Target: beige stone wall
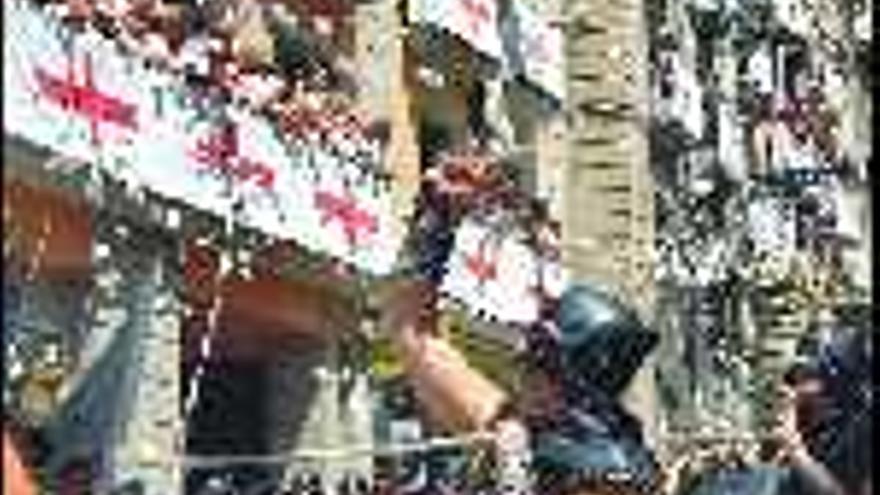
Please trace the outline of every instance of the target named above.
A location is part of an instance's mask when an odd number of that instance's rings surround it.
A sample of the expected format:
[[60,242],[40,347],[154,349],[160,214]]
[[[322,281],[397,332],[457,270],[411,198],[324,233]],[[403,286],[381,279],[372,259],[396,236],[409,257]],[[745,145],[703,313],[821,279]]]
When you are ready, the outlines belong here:
[[[563,236],[565,261],[575,279],[597,283],[633,302],[646,320],[651,320],[654,300],[653,273],[654,215],[652,181],[649,166],[648,128],[649,94],[647,63],[647,33],[643,2],[639,0],[611,2],[581,0],[568,3],[562,15],[565,20],[568,81],[566,106],[568,121],[565,171],[561,173],[563,184]],[[649,439],[655,437],[656,407],[652,368],[650,362],[634,381],[624,401],[643,419]]]
[[645,19],[641,1],[613,2],[578,1],[570,4],[564,15],[566,22],[566,55],[569,76],[567,109],[569,118],[567,163],[563,178],[565,184],[563,230],[567,261],[576,278],[597,282],[636,301],[643,314],[648,317],[653,298],[651,283],[651,249],[653,242],[653,195],[648,164],[647,116],[648,112],[648,85]]

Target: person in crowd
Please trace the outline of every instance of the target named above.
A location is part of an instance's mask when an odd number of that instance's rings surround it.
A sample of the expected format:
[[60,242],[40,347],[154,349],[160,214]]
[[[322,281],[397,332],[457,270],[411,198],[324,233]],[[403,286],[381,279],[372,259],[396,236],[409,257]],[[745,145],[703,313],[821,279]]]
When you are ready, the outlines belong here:
[[870,331],[862,324],[861,329],[836,328],[829,339],[819,345],[815,356],[791,370],[783,387],[779,426],[776,433],[781,445],[780,456],[792,469],[792,493],[824,495],[863,495],[872,493],[872,427],[871,340]]
[[865,330],[850,332],[836,330],[832,337],[820,345],[816,355],[795,365],[786,376],[777,399],[776,425],[769,438],[769,454],[746,462],[709,456],[708,461],[693,463],[689,459],[672,473],[676,482],[670,491],[684,495],[840,495],[872,495],[873,483],[870,462],[871,453],[870,342],[869,332]]
[[582,495],[653,493],[660,478],[658,466],[651,452],[644,444],[639,421],[616,401],[657,341],[657,335],[642,327],[634,313],[615,299],[589,286],[577,285],[565,291],[556,308],[547,310],[555,315],[555,329],[535,329],[526,357],[528,371],[523,396],[515,399],[467,363],[462,354],[435,332],[434,291],[430,282],[416,281],[401,284],[392,291],[388,322],[416,396],[431,418],[443,427],[456,431],[493,430],[500,424],[514,422],[523,426],[530,438],[531,461],[529,469],[535,469],[534,492]]
[[771,155],[775,124],[774,105],[773,97],[774,87],[772,79],[772,61],[769,54],[769,47],[762,45],[749,58],[747,66],[747,78],[754,97],[754,104],[750,122],[751,128],[751,139],[754,161],[753,176],[764,177],[769,171],[773,159]]
[[12,437],[6,426],[4,424],[3,433],[3,495],[38,495],[37,487],[32,476],[23,459],[21,452]]
[[803,384],[797,387],[782,386],[780,391],[779,408],[776,427],[773,432],[773,440],[779,443],[775,461],[780,465],[790,468],[788,483],[784,489],[784,493],[811,495],[846,495],[846,492],[831,472],[810,453],[797,426],[797,397],[816,394],[812,384]]
[[95,10],[92,2],[87,0],[68,0],[66,4],[66,20],[74,25],[80,25],[84,24],[92,19]]

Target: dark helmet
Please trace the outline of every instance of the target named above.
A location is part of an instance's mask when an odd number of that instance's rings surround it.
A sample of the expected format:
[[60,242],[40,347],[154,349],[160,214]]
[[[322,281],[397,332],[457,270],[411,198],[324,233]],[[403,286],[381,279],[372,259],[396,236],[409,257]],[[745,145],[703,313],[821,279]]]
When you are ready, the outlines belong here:
[[593,287],[583,284],[571,286],[561,297],[557,311],[557,324],[560,335],[559,346],[563,366],[567,372],[576,374],[579,378],[613,396],[619,395],[629,383],[650,351],[658,344],[659,336],[644,326],[635,312],[612,296]]
[[555,309],[557,336],[550,345],[545,338],[544,348],[529,353],[535,363],[545,367],[549,373],[558,376],[565,390],[566,412],[555,421],[556,427],[536,429],[533,439],[534,460],[542,490],[549,493],[569,491],[564,487],[610,486],[629,489],[637,493],[653,493],[658,477],[658,466],[651,451],[643,443],[640,423],[617,402],[616,397],[622,392],[658,341],[658,336],[643,325],[634,311],[609,295],[587,285],[575,285],[565,291]]

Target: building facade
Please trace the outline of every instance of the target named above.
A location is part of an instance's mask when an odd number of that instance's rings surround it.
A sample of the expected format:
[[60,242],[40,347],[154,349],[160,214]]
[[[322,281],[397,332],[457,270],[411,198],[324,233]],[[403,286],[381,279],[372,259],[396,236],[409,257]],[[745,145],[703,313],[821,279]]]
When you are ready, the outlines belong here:
[[[440,432],[408,405],[382,404],[386,390],[400,386],[397,370],[379,373],[369,355],[386,352],[375,340],[376,279],[394,270],[391,246],[401,247],[424,176],[447,154],[474,149],[492,158],[528,197],[538,197],[561,226],[562,259],[570,281],[598,284],[632,304],[664,340],[625,398],[661,455],[674,453],[672,439],[708,431],[761,431],[763,390],[795,359],[799,342],[842,306],[870,301],[870,138],[869,2],[798,2],[450,0],[291,1],[260,7],[257,1],[225,6],[247,28],[214,27],[234,32],[231,101],[213,99],[214,71],[201,72],[203,33],[182,45],[182,73],[154,69],[175,65],[152,52],[137,58],[125,50],[108,52],[99,29],[76,30],[78,12],[17,0],[5,15],[19,27],[4,36],[4,50],[17,74],[35,82],[40,98],[20,80],[3,79],[10,109],[4,119],[4,271],[12,361],[22,366],[5,390],[21,421],[46,433],[58,448],[48,467],[51,478],[87,459],[99,492],[133,481],[158,494],[191,492],[232,472],[234,483],[257,479],[291,481],[303,473],[318,473],[329,492],[347,475],[367,476],[377,468],[374,455],[306,456],[403,440],[422,440]],[[477,364],[512,390],[517,384],[507,326],[459,308],[445,312],[444,327]],[[311,116],[357,113],[369,115],[368,131],[352,136],[348,124]],[[289,189],[275,206],[254,190],[275,179]],[[153,120],[133,126],[124,99],[136,99]],[[320,185],[346,192],[310,204],[295,197],[317,193]],[[247,184],[237,202],[223,197],[228,178]],[[272,460],[228,468],[235,454]],[[305,209],[298,223],[271,215]],[[263,72],[285,74],[286,88],[272,93],[279,82]],[[261,103],[237,100],[265,92],[275,94]],[[48,70],[65,62],[71,71],[67,79]],[[330,138],[301,131],[308,126],[325,128]],[[142,155],[145,173],[124,165]],[[260,167],[282,155],[284,168]],[[175,7],[168,6],[165,21],[174,27]],[[321,169],[346,171],[321,180]],[[343,142],[329,153],[322,139]],[[54,25],[41,19],[71,17]]]

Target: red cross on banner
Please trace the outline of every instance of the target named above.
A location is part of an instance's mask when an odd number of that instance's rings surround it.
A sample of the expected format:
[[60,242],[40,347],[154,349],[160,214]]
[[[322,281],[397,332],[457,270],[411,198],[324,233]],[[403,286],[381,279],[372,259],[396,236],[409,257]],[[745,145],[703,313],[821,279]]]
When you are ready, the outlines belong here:
[[202,163],[215,164],[220,168],[227,169],[231,168],[231,161],[237,156],[239,152],[237,133],[233,126],[227,126],[218,131],[212,132],[203,138],[198,140],[196,149],[192,156],[198,161]]
[[309,132],[313,132],[325,138],[333,132],[338,131],[346,138],[355,138],[365,134],[366,127],[365,120],[355,112],[348,110],[343,110],[338,113],[333,113],[322,110],[316,110],[305,107],[291,107],[282,118],[285,130],[288,134],[300,138],[306,136]]
[[355,246],[362,238],[363,232],[370,236],[378,231],[377,219],[367,211],[359,207],[355,199],[348,195],[341,196],[327,191],[316,191],[314,195],[314,204],[322,213],[322,225],[332,220],[338,221],[342,226],[350,246]]
[[218,131],[213,132],[198,141],[195,150],[190,154],[197,162],[205,164],[211,169],[219,170],[224,173],[230,174],[237,180],[246,181],[255,176],[258,187],[271,190],[274,185],[274,171],[263,163],[240,155],[238,131],[234,125],[228,125]]
[[67,110],[86,117],[89,121],[92,141],[95,145],[100,144],[99,126],[103,123],[110,124],[131,129],[136,129],[136,106],[99,91],[94,84],[91,57],[87,55],[84,62],[84,73],[85,83],[82,85],[76,84],[73,63],[68,63],[67,80],[50,75],[44,68],[35,68],[35,76],[41,93],[52,102]]
[[479,35],[482,26],[492,23],[491,13],[486,5],[477,0],[459,0],[467,21],[468,30],[471,35],[475,37]]
[[493,249],[491,257],[487,256],[487,240],[482,240],[476,253],[465,255],[465,263],[468,271],[476,277],[480,286],[484,286],[486,282],[496,279],[498,275],[497,262],[498,253],[497,249]]

